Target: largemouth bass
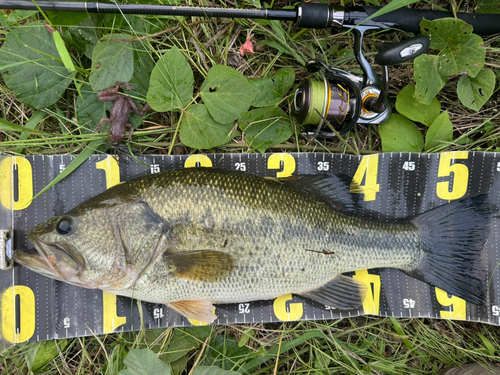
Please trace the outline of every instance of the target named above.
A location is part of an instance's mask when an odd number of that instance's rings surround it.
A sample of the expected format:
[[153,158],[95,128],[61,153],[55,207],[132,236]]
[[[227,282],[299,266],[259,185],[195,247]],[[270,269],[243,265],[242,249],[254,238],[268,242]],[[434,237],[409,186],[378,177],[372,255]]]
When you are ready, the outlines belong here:
[[486,271],[481,252],[489,232],[491,209],[484,196],[455,201],[414,217],[402,220],[370,220],[360,216],[359,195],[349,193],[349,181],[339,175],[308,175],[276,180],[261,178],[248,174],[205,168],[189,168],[141,177],[113,187],[62,215],[35,226],[27,236],[38,252],[17,251],[14,259],[35,272],[82,287],[93,288],[146,301],[165,304],[187,317],[213,323],[216,317],[213,304],[271,299],[291,293],[303,296],[330,307],[348,309],[361,305],[366,293],[366,285],[341,273],[371,268],[392,267],[477,305],[484,304],[486,296]]

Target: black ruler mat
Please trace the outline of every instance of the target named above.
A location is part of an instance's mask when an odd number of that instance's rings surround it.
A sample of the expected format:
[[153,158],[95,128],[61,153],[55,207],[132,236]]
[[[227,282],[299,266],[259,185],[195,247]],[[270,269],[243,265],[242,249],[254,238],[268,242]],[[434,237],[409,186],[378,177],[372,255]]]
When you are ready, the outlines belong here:
[[[271,154],[219,154],[180,156],[139,156],[143,165],[130,158],[119,161],[110,155],[94,155],[68,177],[37,199],[31,199],[60,173],[73,160],[71,156],[0,157],[0,229],[14,228],[14,249],[31,247],[25,236],[35,224],[65,212],[117,183],[148,174],[184,167],[214,167],[241,171],[267,177],[285,177],[298,174],[341,173],[349,176],[361,185],[367,212],[380,218],[413,216],[453,200],[487,193],[494,208],[500,206],[500,154],[476,152],[450,152],[439,154],[402,153],[398,154],[378,154],[361,157],[337,154],[315,153]],[[163,305],[140,302],[95,290],[84,289],[38,275],[17,264],[13,269],[0,271],[0,344],[6,344],[136,330],[141,329],[141,317],[146,328],[198,325],[203,323],[186,319]],[[425,317],[475,321],[500,325],[500,297],[495,294],[500,288],[497,266],[500,258],[498,224],[494,221],[483,252],[488,266],[489,288],[487,305],[478,307],[408,276],[396,269],[376,269],[352,272],[353,277],[368,284],[369,292],[363,305],[353,311],[331,309],[297,296],[283,296],[273,301],[260,301],[216,306],[218,318],[214,324],[223,324],[334,319],[368,314],[396,317]]]

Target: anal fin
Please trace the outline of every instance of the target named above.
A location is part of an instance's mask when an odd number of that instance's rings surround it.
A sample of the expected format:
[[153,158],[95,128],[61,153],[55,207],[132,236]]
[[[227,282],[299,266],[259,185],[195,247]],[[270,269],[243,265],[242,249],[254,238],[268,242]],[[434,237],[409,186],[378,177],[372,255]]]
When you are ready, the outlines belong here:
[[187,300],[185,301],[179,301],[166,304],[169,307],[173,309],[182,315],[189,319],[195,319],[201,322],[209,323],[213,323],[217,319],[217,315],[211,312],[215,309],[212,303],[208,300]]
[[365,283],[343,275],[339,275],[322,286],[314,290],[303,293],[301,295],[314,301],[334,308],[343,309],[350,309],[358,307],[362,304],[367,292],[367,287]]

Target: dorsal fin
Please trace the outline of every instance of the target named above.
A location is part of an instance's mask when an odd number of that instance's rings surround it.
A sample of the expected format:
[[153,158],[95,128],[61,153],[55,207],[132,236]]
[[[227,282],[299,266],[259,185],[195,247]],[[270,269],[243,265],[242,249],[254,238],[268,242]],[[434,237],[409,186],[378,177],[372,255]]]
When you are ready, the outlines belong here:
[[320,175],[305,175],[293,176],[278,180],[286,186],[302,192],[313,198],[319,203],[327,204],[336,210],[347,214],[350,213],[354,214],[361,213],[364,209],[364,205],[362,195],[351,193],[352,182],[352,178],[344,174],[322,174]]

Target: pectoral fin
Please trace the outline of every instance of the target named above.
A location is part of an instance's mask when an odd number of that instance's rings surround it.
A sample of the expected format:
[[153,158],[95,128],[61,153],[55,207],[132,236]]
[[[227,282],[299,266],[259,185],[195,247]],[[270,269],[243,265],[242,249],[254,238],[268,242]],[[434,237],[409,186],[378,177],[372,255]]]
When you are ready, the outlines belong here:
[[165,260],[172,266],[174,276],[188,280],[206,282],[216,282],[224,278],[234,269],[235,263],[234,257],[223,252],[208,250],[193,251],[171,254],[165,256]]
[[190,319],[195,319],[201,322],[209,323],[213,323],[217,319],[216,315],[211,312],[215,309],[212,303],[208,300],[198,300],[192,301],[186,300],[188,301],[180,301],[167,304],[167,306],[173,309],[182,315]]
[[367,286],[362,282],[346,276],[341,275],[336,277],[324,285],[317,289],[301,294],[303,296],[319,303],[332,307],[342,309],[350,309],[358,307],[362,304],[367,292]]

